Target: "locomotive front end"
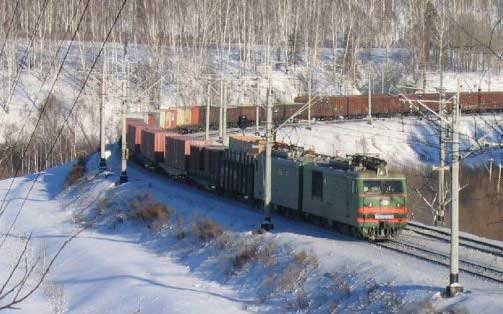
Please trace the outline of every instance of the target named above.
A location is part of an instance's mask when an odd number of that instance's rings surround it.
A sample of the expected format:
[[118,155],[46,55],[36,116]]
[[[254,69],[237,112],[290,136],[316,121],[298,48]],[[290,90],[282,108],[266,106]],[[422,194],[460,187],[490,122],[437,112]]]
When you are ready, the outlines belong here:
[[375,240],[382,239],[390,239],[396,237],[407,224],[407,216],[408,212],[407,205],[407,194],[406,181],[404,177],[377,177],[375,178],[362,178],[357,180],[358,199],[357,218],[357,224],[362,235],[367,238]]

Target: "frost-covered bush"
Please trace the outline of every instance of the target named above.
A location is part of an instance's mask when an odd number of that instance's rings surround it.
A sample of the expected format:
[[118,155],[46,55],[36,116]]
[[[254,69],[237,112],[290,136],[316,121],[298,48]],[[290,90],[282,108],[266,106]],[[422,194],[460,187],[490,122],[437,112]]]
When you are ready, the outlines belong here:
[[215,221],[211,219],[207,218],[203,218],[195,223],[192,229],[194,235],[200,239],[204,241],[209,241],[218,237],[222,235],[223,233],[222,227]]

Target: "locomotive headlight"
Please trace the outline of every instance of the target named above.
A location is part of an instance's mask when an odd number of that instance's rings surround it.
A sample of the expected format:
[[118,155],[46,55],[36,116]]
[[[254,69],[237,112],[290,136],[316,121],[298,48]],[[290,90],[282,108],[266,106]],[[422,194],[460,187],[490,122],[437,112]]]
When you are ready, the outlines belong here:
[[390,205],[390,201],[388,199],[384,199],[380,201],[382,207],[383,206],[388,206]]

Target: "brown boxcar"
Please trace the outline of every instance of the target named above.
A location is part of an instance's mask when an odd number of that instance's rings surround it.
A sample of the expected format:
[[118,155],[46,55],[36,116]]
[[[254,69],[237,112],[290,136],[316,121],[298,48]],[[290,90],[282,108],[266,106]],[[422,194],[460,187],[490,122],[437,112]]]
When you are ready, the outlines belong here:
[[163,162],[165,157],[165,137],[169,135],[176,135],[172,132],[168,131],[158,128],[146,128],[142,130],[142,138],[140,146],[141,148],[141,155],[149,161],[158,163],[159,162]]
[[[210,123],[210,128],[213,129],[217,128],[219,123],[219,115],[220,111],[219,107],[214,106],[210,106],[210,118],[209,116]],[[206,110],[207,110],[206,106],[199,106],[199,124],[201,127],[205,127],[206,119]]]

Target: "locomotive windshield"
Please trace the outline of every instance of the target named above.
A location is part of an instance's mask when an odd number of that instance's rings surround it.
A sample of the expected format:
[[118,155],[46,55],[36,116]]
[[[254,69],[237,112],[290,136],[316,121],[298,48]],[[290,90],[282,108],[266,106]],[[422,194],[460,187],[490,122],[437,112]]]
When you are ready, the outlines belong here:
[[398,180],[364,180],[363,183],[363,192],[368,193],[384,194],[388,194],[403,193],[404,191],[402,181]]

